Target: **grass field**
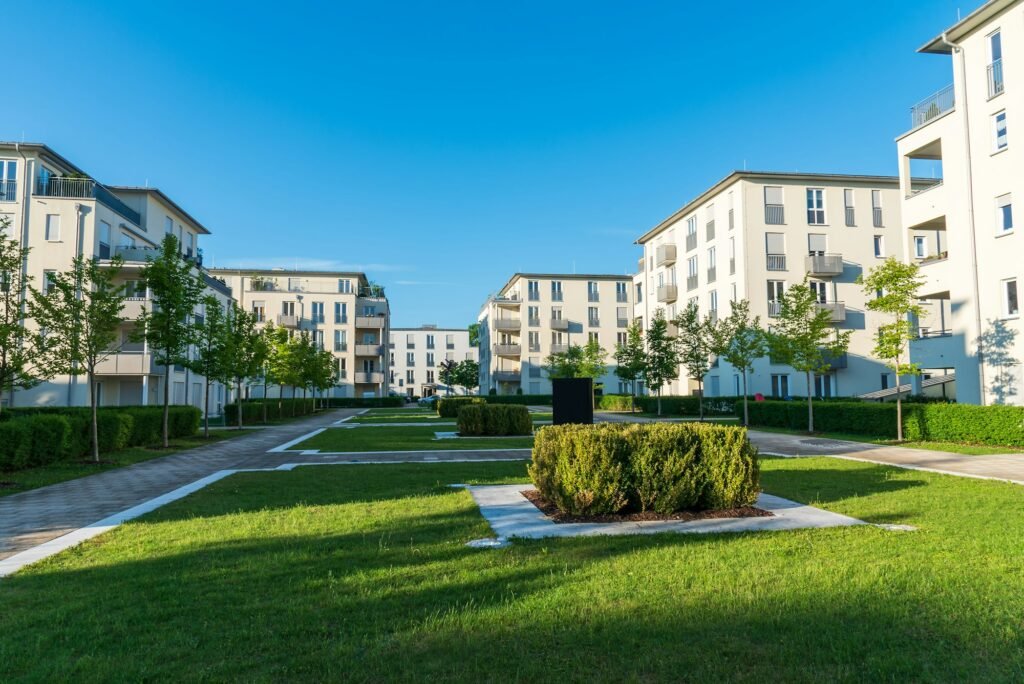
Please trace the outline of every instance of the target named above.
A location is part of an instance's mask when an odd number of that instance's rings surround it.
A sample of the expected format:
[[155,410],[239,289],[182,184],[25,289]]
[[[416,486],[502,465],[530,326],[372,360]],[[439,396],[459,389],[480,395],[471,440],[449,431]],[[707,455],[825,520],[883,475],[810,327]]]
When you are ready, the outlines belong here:
[[892,532],[866,527],[734,535],[668,535],[518,542],[503,550],[473,550],[463,543],[490,534],[467,492],[446,487],[453,482],[502,483],[524,480],[525,464],[501,463],[316,467],[287,472],[238,474],[0,583],[0,680],[114,680],[581,681],[1020,681],[1024,676],[1024,565],[1024,489],[1012,485],[824,459],[765,459],[762,478],[768,491],[875,522],[918,525],[918,532]]
[[435,431],[456,431],[453,426],[397,427],[330,428],[292,447],[293,450],[308,450],[315,449],[326,452],[399,451],[424,450],[451,450],[529,448],[533,445],[533,437],[500,437],[445,439],[441,440],[435,439]]
[[931,450],[966,455],[988,455],[1014,453],[1024,453],[1024,449],[1017,447],[977,445],[972,445],[948,442],[922,441],[910,441],[898,442],[894,440],[882,438],[874,438],[859,434],[832,432],[817,432],[810,435],[805,431],[799,431],[780,428],[752,426],[750,430],[809,436],[891,446]]
[[172,439],[169,449],[136,447],[100,455],[102,460],[110,462],[96,465],[80,461],[63,461],[37,467],[7,472],[0,471],[0,482],[14,483],[14,487],[8,486],[0,487],[0,497],[65,481],[169,455],[197,447],[252,433],[247,430],[240,431],[227,429],[210,431],[210,439],[203,438],[201,434],[192,437]]

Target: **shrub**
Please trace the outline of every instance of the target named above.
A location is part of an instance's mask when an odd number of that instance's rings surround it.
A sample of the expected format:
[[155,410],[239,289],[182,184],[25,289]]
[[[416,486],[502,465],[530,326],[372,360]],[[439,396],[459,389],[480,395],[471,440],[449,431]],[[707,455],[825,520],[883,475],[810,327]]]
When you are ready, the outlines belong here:
[[[698,415],[700,410],[698,396],[662,396],[661,401],[662,413],[666,415]],[[742,412],[742,397],[723,396],[725,397],[704,397],[704,414],[712,416],[731,416],[736,415],[737,410]],[[657,411],[657,396],[650,395],[636,397],[636,406],[646,412],[653,413]]]
[[390,396],[386,397],[367,397],[361,398],[357,397],[349,398],[336,397],[326,398],[327,408],[376,408],[399,407],[403,406],[405,402],[405,398],[401,396]]
[[683,510],[725,509],[754,504],[759,490],[759,473],[756,449],[751,446],[742,428],[697,424],[661,424],[629,424],[569,425],[545,427],[537,431],[529,473],[540,493],[566,513],[585,515],[609,514],[631,511],[652,511],[667,513]]
[[158,407],[133,407],[123,411],[133,418],[132,430],[129,440],[130,446],[146,446],[160,443],[162,438],[162,409]]
[[[99,452],[104,453],[119,450],[129,446],[133,427],[133,419],[131,415],[125,412],[115,411],[99,411],[97,418]],[[87,422],[86,445],[92,444],[89,433],[91,423]]]
[[505,405],[491,405],[476,403],[462,405],[459,409],[458,416],[458,431],[461,436],[477,436],[481,435],[494,436],[527,435],[532,434],[532,421],[528,410],[525,406]]
[[[1024,446],[1024,407],[1012,406],[982,406],[962,404],[930,403],[922,403],[903,406],[905,438],[911,440],[951,441],[956,442],[1002,446]],[[892,407],[894,423],[895,405],[887,404]]]
[[7,420],[0,423],[0,470],[12,470],[23,467],[30,457],[30,432],[26,420]]
[[437,399],[436,406],[436,411],[438,416],[442,418],[457,418],[459,414],[459,409],[470,404],[481,404],[485,403],[485,399],[478,397],[445,397]]
[[174,406],[170,407],[168,432],[170,438],[175,438],[186,437],[194,435],[198,432],[202,416],[202,412],[197,408],[193,406]]
[[612,411],[631,411],[633,404],[631,395],[620,395],[611,394],[601,396],[596,407],[601,410]]
[[548,394],[544,395],[514,394],[516,395],[488,395],[482,398],[489,404],[505,404],[528,405],[546,405],[550,406],[552,403],[552,395]]
[[68,451],[71,441],[71,423],[65,416],[49,414],[40,414],[23,418],[28,430],[29,447],[25,455],[27,459],[19,467],[28,467],[49,464],[63,459],[68,456]]

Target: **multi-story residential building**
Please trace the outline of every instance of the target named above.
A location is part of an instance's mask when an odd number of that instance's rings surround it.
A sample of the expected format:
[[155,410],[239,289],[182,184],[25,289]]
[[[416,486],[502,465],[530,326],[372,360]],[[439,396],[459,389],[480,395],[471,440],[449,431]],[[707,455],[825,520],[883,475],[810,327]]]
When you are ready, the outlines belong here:
[[[231,288],[240,307],[256,314],[257,320],[264,324],[271,322],[292,332],[308,332],[317,345],[334,353],[337,372],[337,385],[326,395],[336,397],[363,397],[386,396],[388,391],[384,344],[388,337],[390,309],[383,287],[370,283],[364,273],[273,269],[214,269],[210,272],[223,279]],[[249,390],[253,397],[262,397],[263,385],[253,385]],[[276,397],[279,388],[270,388],[269,394]]]
[[488,299],[479,314],[480,356],[480,393],[486,393],[493,389],[500,394],[512,394],[519,390],[527,394],[551,393],[551,385],[544,370],[545,359],[553,353],[564,352],[570,344],[582,345],[595,338],[608,353],[608,373],[596,382],[604,385],[604,391],[626,391],[614,373],[613,354],[617,344],[622,343],[633,314],[631,276],[515,273],[496,294]]
[[[854,331],[848,353],[831,361],[832,371],[814,378],[810,390],[818,396],[855,396],[894,386],[895,380],[884,365],[871,357],[878,318],[866,309],[862,287],[855,282],[858,275],[890,256],[903,258],[904,236],[901,229],[898,181],[896,177],[735,171],[698,196],[636,240],[644,251],[634,278],[635,312],[646,330],[658,309],[670,320],[695,301],[702,315],[729,316],[732,301],[749,300],[751,312],[768,327],[779,313],[781,297],[788,287],[808,278],[822,308],[829,311],[837,329]],[[803,396],[808,392],[806,377],[765,357],[748,378],[748,392],[776,396]],[[720,359],[705,379],[704,393],[710,397],[740,394],[741,376]],[[698,387],[681,367],[679,377],[662,391],[667,394],[689,394]]]
[[1024,117],[1024,3],[1020,0],[991,0],[920,48],[918,52],[951,56],[952,84],[911,107],[911,129],[897,139],[900,168],[900,196],[908,258],[918,260],[927,283],[923,290],[932,321],[921,323],[919,337],[911,346],[911,359],[933,373],[956,372],[956,400],[965,403],[1023,403],[1022,367],[1024,352],[1019,306],[1024,242],[1015,229],[1015,205],[1024,199]]
[[441,363],[447,360],[459,362],[478,359],[478,349],[470,345],[468,329],[440,328],[435,325],[423,325],[416,328],[391,328],[389,340],[389,380],[391,391],[409,397],[425,397],[440,393],[465,394],[464,388],[445,385],[440,378]]
[[[150,294],[137,277],[148,257],[152,256],[167,232],[179,239],[182,259],[192,263],[206,282],[207,291],[225,304],[231,299],[231,290],[203,270],[199,238],[210,231],[166,195],[156,188],[108,186],[96,180],[59,154],[42,144],[0,142],[0,219],[8,219],[12,236],[31,250],[23,269],[37,287],[44,287],[50,273],[70,269],[74,257],[83,255],[106,261],[117,255],[125,260],[121,273],[128,296],[117,351],[100,364],[97,375],[100,405],[140,405],[162,403],[165,368],[156,365],[146,343],[133,341],[134,322],[144,306],[151,309]],[[7,398],[15,405],[88,406],[88,386],[83,376],[59,376]],[[171,401],[176,404],[193,404],[202,409],[205,379],[180,366],[172,367],[168,385]],[[219,412],[231,390],[216,382],[211,391],[211,413]],[[204,314],[201,305],[194,314],[198,318]]]

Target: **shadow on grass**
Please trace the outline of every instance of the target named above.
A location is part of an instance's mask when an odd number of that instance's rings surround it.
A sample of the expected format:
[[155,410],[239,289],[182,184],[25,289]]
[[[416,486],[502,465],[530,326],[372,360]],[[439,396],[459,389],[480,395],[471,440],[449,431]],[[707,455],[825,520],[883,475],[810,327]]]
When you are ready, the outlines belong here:
[[[925,486],[929,483],[921,478],[893,477],[897,469],[883,466],[871,466],[859,468],[816,468],[812,470],[798,467],[788,468],[776,466],[770,469],[761,469],[761,486],[766,492],[805,503],[819,503],[826,504],[851,498],[891,493]],[[897,471],[904,474],[908,471]]]

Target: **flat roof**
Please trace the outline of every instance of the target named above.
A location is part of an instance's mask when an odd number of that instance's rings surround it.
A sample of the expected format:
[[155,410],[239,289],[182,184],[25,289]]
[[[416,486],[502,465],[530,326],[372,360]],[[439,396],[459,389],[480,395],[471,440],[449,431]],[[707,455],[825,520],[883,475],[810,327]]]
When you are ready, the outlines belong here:
[[26,142],[6,141],[0,141],[0,147],[9,147],[19,149],[30,149],[51,157],[62,165],[66,166],[76,172],[87,176],[93,178],[92,176],[45,144],[41,143]]
[[249,268],[218,267],[206,269],[212,273],[218,273],[240,275],[261,275],[284,276],[309,276],[322,277],[353,276],[368,282],[365,273],[350,271],[332,271],[273,268],[263,268],[257,267]]
[[[950,41],[956,42],[970,34],[989,21],[1023,0],[990,0],[943,32]],[[916,50],[921,53],[942,54],[952,54],[952,48],[943,41],[943,34],[940,34]]]
[[187,219],[204,234],[212,234],[207,228],[161,190],[154,187],[125,186],[109,185],[103,184],[109,189],[116,192],[127,193],[152,194],[168,205]]
[[546,273],[526,273],[518,272],[513,274],[505,284],[499,291],[499,293],[504,292],[517,278],[538,279],[581,280],[632,280],[632,275],[598,274],[568,274]]
[[468,328],[431,327],[425,327],[422,326],[418,327],[392,327],[388,329],[393,332],[399,331],[418,332],[432,332],[436,331],[441,332],[464,332],[468,334]]
[[820,173],[735,170],[687,203],[639,237],[633,244],[642,244],[681,218],[730,185],[741,180],[751,180],[756,179],[790,181],[842,181],[894,185],[898,186],[900,180],[897,176]]

